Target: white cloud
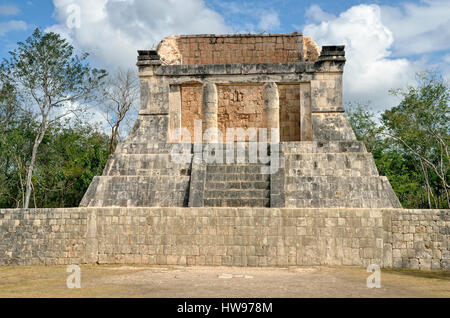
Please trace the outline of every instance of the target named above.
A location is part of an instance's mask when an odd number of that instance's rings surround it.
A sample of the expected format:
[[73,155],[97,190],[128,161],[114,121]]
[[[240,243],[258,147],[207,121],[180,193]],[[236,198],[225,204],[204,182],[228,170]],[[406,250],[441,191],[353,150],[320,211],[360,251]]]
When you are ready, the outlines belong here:
[[379,5],[357,5],[342,13],[337,17],[324,21],[319,24],[310,24],[305,26],[304,35],[312,36],[319,45],[327,45],[344,44],[346,48],[346,55],[347,61],[344,73],[344,101],[351,101],[371,101],[374,108],[380,110],[394,106],[397,100],[387,94],[390,88],[399,88],[413,81],[415,72],[420,68],[419,62],[414,63],[404,58],[390,58],[394,37],[390,29],[382,23]]
[[331,14],[325,12],[317,5],[311,5],[307,10],[305,14],[305,18],[312,20],[312,22],[320,22],[326,20],[330,20],[335,18],[335,16]]
[[20,13],[20,9],[16,6],[12,5],[0,5],[0,15],[7,16],[15,15],[19,13]]
[[79,48],[90,53],[92,57],[101,65],[109,69],[120,67],[134,67],[136,62],[137,50],[141,49],[150,48],[158,43],[165,36],[177,34],[213,33],[227,33],[231,31],[225,24],[222,17],[214,11],[207,8],[203,0],[81,0],[77,1],[80,11],[80,28],[69,28],[67,22],[71,15],[67,10],[74,0],[54,0],[55,16],[60,23],[49,28],[46,30],[57,32],[63,35]]
[[70,101],[59,107],[53,109],[50,118],[50,120],[54,119],[60,116],[63,116],[60,121],[70,126],[79,123],[86,123],[97,129],[99,131],[106,134],[110,134],[110,127],[105,119],[106,115],[102,109],[93,105],[88,106],[82,105],[77,101],[73,102]]
[[261,32],[266,31],[266,32],[270,30],[276,29],[280,27],[280,21],[277,13],[275,12],[265,12],[261,14],[260,19],[258,25],[258,27]]
[[393,32],[395,40],[393,50],[396,55],[404,55],[428,53],[443,50],[450,49],[450,1],[428,0],[421,3],[422,4],[404,3],[401,7],[381,6],[381,22],[385,25]]
[[0,36],[3,36],[8,33],[14,31],[25,30],[27,29],[27,25],[26,22],[17,20],[10,20],[12,21],[4,22],[0,23]]

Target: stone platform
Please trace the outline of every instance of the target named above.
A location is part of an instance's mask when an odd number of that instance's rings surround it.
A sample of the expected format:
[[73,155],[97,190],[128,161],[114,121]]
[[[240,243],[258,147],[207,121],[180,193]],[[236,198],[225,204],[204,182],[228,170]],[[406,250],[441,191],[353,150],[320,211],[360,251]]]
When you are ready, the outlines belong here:
[[385,267],[431,269],[450,269],[450,210],[359,209],[239,208],[74,208],[67,209],[0,210],[0,265],[50,265],[79,263],[94,264],[135,264],[236,266],[347,265],[364,266],[375,264]]
[[[210,206],[229,207],[283,207],[314,208],[402,208],[386,177],[379,176],[375,163],[371,154],[367,152],[363,143],[358,141],[311,141],[309,142],[287,142],[277,145],[278,150],[276,166],[273,173],[263,174],[261,168],[275,164],[270,160],[265,165],[260,162],[248,163],[248,143],[241,143],[247,163],[226,163],[226,145],[204,144],[200,152],[204,153],[206,147],[221,147],[224,156],[221,163],[194,163],[195,152],[194,145],[187,145],[189,162],[179,164],[172,157],[171,152],[178,144],[163,144],[127,143],[120,144],[116,152],[109,160],[102,176],[95,177],[80,206],[141,207],[152,207],[156,206],[171,207],[206,207]],[[235,154],[238,147],[235,142]]]

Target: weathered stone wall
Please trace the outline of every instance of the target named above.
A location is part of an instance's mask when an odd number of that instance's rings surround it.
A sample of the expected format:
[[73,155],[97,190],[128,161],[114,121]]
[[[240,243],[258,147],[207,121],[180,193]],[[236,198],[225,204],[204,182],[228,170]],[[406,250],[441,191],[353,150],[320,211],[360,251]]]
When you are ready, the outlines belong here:
[[372,155],[366,151],[364,143],[357,141],[327,141],[312,141],[310,142],[292,142],[284,143],[285,171],[285,186],[284,190],[286,195],[285,206],[303,208],[322,208],[326,207],[335,208],[401,208],[401,205],[386,177],[379,175]]
[[279,63],[296,62],[304,60],[304,55],[307,61],[315,61],[318,57],[320,51],[310,37],[304,46],[302,34],[296,33],[293,34],[266,34],[214,35],[192,35],[171,37],[162,41],[159,46],[158,51],[164,61],[168,64],[176,64],[189,65],[200,64],[204,65],[215,64],[256,63]]
[[450,210],[350,209],[199,208],[76,208],[68,209],[0,210],[0,265],[43,265],[82,263],[139,264],[154,264],[248,266],[331,265],[366,265],[374,263],[387,267],[450,269],[449,238]]
[[198,84],[194,84],[190,85],[184,84],[186,85],[181,85],[181,127],[187,129],[190,133],[193,139],[194,133],[194,124],[195,120],[202,121],[202,102],[203,86]]
[[289,141],[301,141],[300,134],[300,84],[279,84],[278,87],[279,93],[280,115],[280,142]]
[[386,267],[422,269],[450,269],[450,210],[393,210],[384,212],[385,233],[384,242],[385,254],[385,258],[384,262]]
[[85,263],[91,261],[96,262],[88,257],[87,250],[92,252],[91,246],[87,249],[88,219],[92,222],[91,213],[96,211],[80,208],[74,209],[51,209],[13,210],[0,210],[0,265],[59,265],[79,263]]
[[263,84],[249,85],[218,85],[218,129],[222,132],[225,141],[227,127],[228,128],[241,128],[245,129],[252,128],[266,128],[266,118],[264,110],[263,89]]
[[[218,85],[218,127],[225,139],[226,128],[266,128],[266,115],[264,110],[263,95],[263,85],[260,83],[248,84],[240,84],[231,85]],[[309,123],[311,126],[311,118],[310,95],[306,96],[302,95],[304,100],[300,101],[301,87],[300,83],[286,84],[278,84],[280,112],[280,141],[298,141],[302,140],[300,132],[301,121],[300,117],[301,105],[310,112],[304,112],[304,117],[309,118]],[[184,84],[180,85],[181,107],[181,127],[186,128],[194,137],[194,120],[202,120],[202,85],[196,84]],[[305,137],[305,140],[311,140],[313,135]],[[172,131],[175,125],[171,123],[171,129]],[[309,92],[309,87],[305,90]]]
[[80,205],[84,207],[93,206],[114,206],[118,207],[141,206],[187,206],[188,202],[191,167],[191,163],[178,163],[172,159],[170,153],[172,144],[159,144],[125,143],[118,146],[115,154],[110,157],[101,176],[95,176]]
[[[335,65],[320,61],[315,63],[306,62],[275,64],[188,65],[162,65],[152,70],[153,76],[141,75],[142,86],[141,95],[151,95],[153,98],[142,98],[142,108],[138,121],[153,121],[152,125],[161,129],[147,132],[143,130],[148,126],[140,125],[141,129],[131,132],[140,135],[148,135],[159,142],[171,140],[168,134],[176,128],[185,126],[193,135],[193,121],[201,118],[202,96],[202,86],[212,82],[217,85],[219,109],[218,122],[222,131],[226,127],[264,127],[264,108],[259,114],[256,87],[261,87],[266,83],[273,82],[278,85],[280,112],[281,141],[340,140],[357,140],[343,112],[342,103],[342,61]],[[237,94],[228,94],[224,100],[222,92],[234,88]],[[252,114],[248,114],[248,109],[256,105],[257,111]]]
[[312,120],[313,140],[322,141],[355,141],[357,140],[353,130],[343,112],[330,112],[316,113],[312,112]]
[[342,73],[336,72],[325,72],[320,74],[316,74],[315,79],[311,81],[311,97],[312,111],[315,112],[325,111],[327,112],[342,111]]

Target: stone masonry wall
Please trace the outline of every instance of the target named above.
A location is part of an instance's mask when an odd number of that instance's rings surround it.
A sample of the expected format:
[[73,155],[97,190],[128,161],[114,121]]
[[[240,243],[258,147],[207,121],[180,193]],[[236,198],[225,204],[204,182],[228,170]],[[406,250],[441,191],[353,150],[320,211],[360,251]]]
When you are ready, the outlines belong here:
[[392,256],[392,258],[385,259],[385,266],[391,265],[396,268],[431,269],[439,269],[443,268],[450,269],[450,215],[449,210],[392,210],[384,214],[385,228],[385,236],[384,240],[386,256]]
[[353,265],[366,266],[373,263],[388,267],[449,269],[449,240],[450,210],[352,209],[204,208],[75,208],[68,209],[0,210],[0,265],[46,265],[79,263],[209,265],[240,266],[338,265]]
[[301,61],[303,57],[303,46],[301,34],[276,35],[232,35],[228,36],[212,35],[182,36],[178,37],[176,41],[178,53],[181,59],[180,64],[184,65],[203,64],[201,65],[216,64],[255,63],[284,63]]
[[88,219],[92,222],[90,213],[87,209],[77,208],[75,209],[39,209],[24,211],[26,210],[0,210],[0,265],[61,265],[79,263],[85,263],[89,261],[87,255]]
[[227,128],[241,128],[245,129],[252,128],[262,128],[266,127],[266,118],[264,110],[263,89],[263,85],[218,85],[218,127],[222,132],[225,139]]
[[193,138],[194,134],[194,124],[195,120],[202,120],[202,97],[203,89],[202,85],[185,85],[187,84],[181,86],[181,127],[187,129],[190,133]]
[[278,85],[279,93],[280,115],[280,142],[289,141],[301,141],[300,134],[300,84],[281,84]]

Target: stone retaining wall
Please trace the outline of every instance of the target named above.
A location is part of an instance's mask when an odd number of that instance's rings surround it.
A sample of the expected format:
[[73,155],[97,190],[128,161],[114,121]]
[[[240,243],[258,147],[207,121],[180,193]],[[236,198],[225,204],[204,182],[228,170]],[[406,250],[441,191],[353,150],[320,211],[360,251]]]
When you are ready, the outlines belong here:
[[402,268],[427,269],[450,269],[450,210],[393,210],[383,212],[384,230],[385,258],[384,265],[389,267]]
[[335,265],[347,265],[366,266],[373,263],[386,267],[432,269],[450,269],[449,252],[450,210],[352,209],[203,208],[74,208],[70,209],[0,210],[0,265],[49,265],[78,263],[129,264],[254,266]]

